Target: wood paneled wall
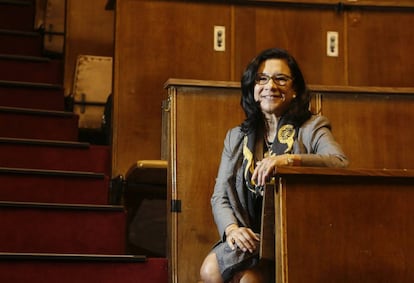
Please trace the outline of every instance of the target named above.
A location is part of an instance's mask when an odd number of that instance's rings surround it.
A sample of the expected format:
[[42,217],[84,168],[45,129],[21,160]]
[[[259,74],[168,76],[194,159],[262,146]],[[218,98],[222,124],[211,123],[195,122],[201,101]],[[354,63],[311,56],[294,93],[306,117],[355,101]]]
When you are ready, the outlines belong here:
[[379,86],[410,87],[414,86],[414,54],[408,50],[414,48],[414,29],[408,27],[414,24],[414,11],[407,9],[408,10],[386,11],[354,10],[346,14],[345,22],[347,23],[347,34],[345,55],[348,57],[347,68],[348,85],[361,86]]
[[[318,6],[314,5],[291,5],[269,1],[236,1],[232,3],[225,1],[173,1],[117,0],[116,7],[114,88],[114,114],[113,175],[124,174],[137,159],[159,159],[161,154],[161,104],[166,95],[163,85],[170,77],[190,79],[238,81],[247,63],[261,50],[275,46],[287,49],[295,56],[302,68],[308,83],[325,85],[406,87],[413,86],[414,62],[414,30],[410,27],[414,25],[413,8],[408,7],[404,9],[359,7],[358,4],[393,4],[398,5],[399,1],[360,1],[353,6],[339,11],[335,5]],[[326,57],[326,31],[339,31],[339,57]],[[215,25],[226,26],[226,52],[213,51],[213,30]],[[334,4],[338,1],[317,1]],[[410,1],[403,2],[409,6]]]
[[317,4],[320,5],[333,6],[337,6],[339,10],[347,7],[369,7],[373,8],[380,7],[386,7],[390,8],[403,7],[405,8],[410,7],[414,7],[413,1],[409,0],[346,0],[342,1],[332,0],[294,0],[296,1],[288,0],[240,0],[239,3],[245,2],[259,4],[259,3],[290,4],[294,4],[292,5],[301,4],[308,4],[313,5]]
[[231,21],[231,11],[228,5],[219,5],[161,1],[117,1],[116,47],[115,60],[114,134],[113,175],[123,174],[132,163],[138,159],[159,159],[161,144],[161,102],[166,96],[163,86],[169,77],[178,77],[200,79],[220,78],[224,80],[230,80],[231,61],[230,52],[214,52],[213,47],[213,24],[230,27]]

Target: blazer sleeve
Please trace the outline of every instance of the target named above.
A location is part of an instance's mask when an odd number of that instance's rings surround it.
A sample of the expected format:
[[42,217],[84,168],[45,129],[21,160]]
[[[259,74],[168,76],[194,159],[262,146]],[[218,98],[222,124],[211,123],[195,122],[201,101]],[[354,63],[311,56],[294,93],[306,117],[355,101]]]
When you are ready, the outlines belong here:
[[239,157],[238,151],[240,143],[242,139],[238,128],[233,129],[228,131],[224,143],[224,147],[222,153],[221,160],[215,184],[214,191],[211,198],[211,203],[214,219],[219,233],[222,238],[225,239],[225,228],[231,224],[238,223],[237,218],[234,213],[232,203],[236,197],[232,194],[236,194],[236,180]]
[[298,138],[298,147],[295,153],[301,155],[301,165],[304,166],[333,167],[348,167],[349,162],[340,145],[336,141],[331,131],[331,126],[329,120],[323,116],[315,116],[310,117],[312,118],[303,124],[299,131]]

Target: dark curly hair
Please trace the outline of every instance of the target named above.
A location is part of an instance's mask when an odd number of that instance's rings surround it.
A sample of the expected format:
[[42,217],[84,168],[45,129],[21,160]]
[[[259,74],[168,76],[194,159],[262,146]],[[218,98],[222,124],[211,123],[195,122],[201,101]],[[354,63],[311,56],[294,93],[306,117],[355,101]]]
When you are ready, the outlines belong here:
[[305,121],[309,119],[312,114],[309,109],[310,97],[310,93],[307,88],[304,78],[298,64],[292,55],[291,55],[285,50],[277,48],[271,48],[263,51],[249,63],[241,79],[241,91],[242,89],[241,105],[245,113],[246,118],[241,125],[241,130],[246,134],[248,134],[260,126],[264,126],[264,117],[260,107],[260,103],[255,101],[254,96],[255,78],[258,70],[261,63],[269,59],[278,59],[285,60],[291,72],[293,79],[293,88],[296,93],[296,97],[291,103],[288,109],[283,116],[286,119],[297,127],[301,126]]

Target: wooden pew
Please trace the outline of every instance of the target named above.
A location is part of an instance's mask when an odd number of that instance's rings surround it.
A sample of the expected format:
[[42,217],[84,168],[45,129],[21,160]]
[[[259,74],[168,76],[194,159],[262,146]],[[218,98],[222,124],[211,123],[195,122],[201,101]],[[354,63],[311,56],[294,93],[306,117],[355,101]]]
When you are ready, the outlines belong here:
[[[414,224],[412,217],[414,210],[414,170],[336,169],[326,168],[280,167],[274,184],[266,187],[265,199],[274,204],[274,213],[269,211],[269,215],[275,215],[274,225],[268,225],[263,235],[263,253],[272,255],[269,251],[275,246],[276,264],[276,282],[282,283],[311,282],[351,282],[355,283],[400,282],[414,282]],[[275,244],[270,240],[275,234]],[[266,206],[270,211],[273,207]]]
[[[239,82],[186,80],[170,79],[165,83],[166,97],[163,114],[162,159],[168,160],[167,179],[167,229],[168,237],[167,250],[171,282],[197,282],[199,275],[199,271],[202,261],[213,245],[219,238],[212,216],[210,202],[223,146],[223,141],[227,130],[241,123],[245,117],[240,105],[240,91]],[[400,169],[411,168],[414,163],[414,135],[409,130],[414,121],[414,117],[411,113],[414,108],[414,88],[364,88],[309,86],[315,95],[312,101],[314,111],[326,115],[331,121],[334,135],[351,161],[351,170],[360,167],[373,169],[392,168]]]

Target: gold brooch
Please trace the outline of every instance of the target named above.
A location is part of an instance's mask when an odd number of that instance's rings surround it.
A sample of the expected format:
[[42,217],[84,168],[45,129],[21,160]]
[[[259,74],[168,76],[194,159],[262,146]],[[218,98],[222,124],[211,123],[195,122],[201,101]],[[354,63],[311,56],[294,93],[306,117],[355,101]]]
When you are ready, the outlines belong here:
[[295,132],[295,128],[292,126],[294,125],[286,124],[281,127],[278,132],[278,138],[279,142],[287,145],[287,149],[284,151],[285,153],[289,152],[292,148],[293,147]]

